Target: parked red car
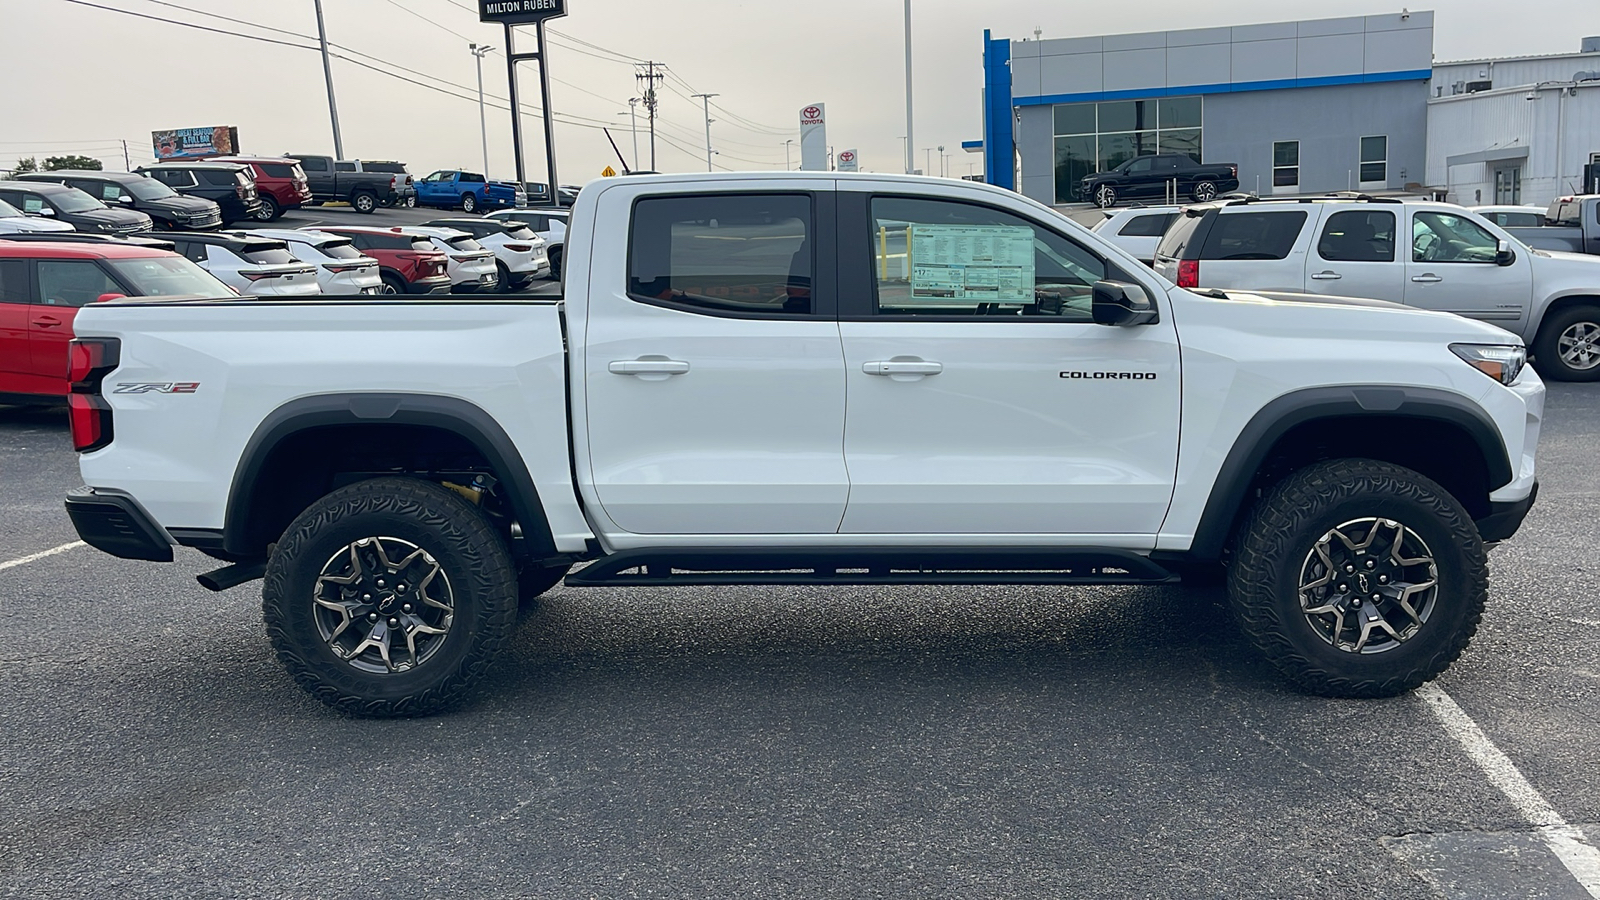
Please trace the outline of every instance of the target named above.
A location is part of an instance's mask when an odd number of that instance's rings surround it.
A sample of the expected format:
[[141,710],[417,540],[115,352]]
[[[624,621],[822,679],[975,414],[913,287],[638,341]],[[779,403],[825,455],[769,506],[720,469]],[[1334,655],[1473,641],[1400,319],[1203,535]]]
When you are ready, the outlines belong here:
[[260,221],[275,221],[286,211],[300,208],[314,199],[306,173],[297,159],[278,157],[257,157],[227,156],[207,161],[238,163],[250,166],[253,170],[262,205],[255,217]]
[[73,324],[78,308],[105,299],[127,297],[199,296],[215,298],[237,296],[234,291],[189,260],[173,252],[138,245],[103,242],[27,242],[0,240],[0,403],[23,405],[63,403],[68,395],[68,346],[73,337]]
[[318,225],[310,230],[335,234],[349,238],[359,252],[380,262],[384,294],[414,294],[449,293],[451,286],[446,254],[436,248],[429,236],[399,228]]

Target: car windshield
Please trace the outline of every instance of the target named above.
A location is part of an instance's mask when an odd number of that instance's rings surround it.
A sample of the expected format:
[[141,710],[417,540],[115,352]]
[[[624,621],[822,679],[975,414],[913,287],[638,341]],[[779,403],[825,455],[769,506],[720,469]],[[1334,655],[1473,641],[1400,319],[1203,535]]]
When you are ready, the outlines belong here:
[[166,199],[179,196],[176,192],[166,185],[151,178],[146,177],[127,182],[123,187],[138,200],[150,201]]
[[352,242],[348,240],[341,240],[337,241],[330,241],[316,247],[323,255],[335,259],[357,259],[362,256],[361,252],[354,247]]
[[52,192],[48,198],[51,204],[55,206],[59,211],[67,213],[79,213],[108,208],[103,203],[84,192],[76,189],[69,189],[61,193]]
[[112,269],[134,288],[139,296],[157,297],[178,296],[229,297],[237,293],[191,261],[178,255],[157,257],[107,260]]
[[15,208],[3,200],[0,200],[0,218],[4,218],[15,217],[19,218],[25,215],[22,211]]

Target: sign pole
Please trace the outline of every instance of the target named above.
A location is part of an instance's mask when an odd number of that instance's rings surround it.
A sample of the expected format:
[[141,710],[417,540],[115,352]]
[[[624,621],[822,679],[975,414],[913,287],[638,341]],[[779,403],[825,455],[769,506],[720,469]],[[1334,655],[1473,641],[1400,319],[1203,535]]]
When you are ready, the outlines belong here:
[[524,184],[526,180],[521,123],[521,111],[516,67],[518,58],[515,48],[514,25],[508,22],[504,24],[509,90],[509,100],[511,108],[513,151],[517,184]]
[[561,205],[554,137],[554,115],[551,97],[545,25],[545,19],[540,19],[536,22],[537,52],[539,60],[549,184],[549,192],[554,206],[560,209]]

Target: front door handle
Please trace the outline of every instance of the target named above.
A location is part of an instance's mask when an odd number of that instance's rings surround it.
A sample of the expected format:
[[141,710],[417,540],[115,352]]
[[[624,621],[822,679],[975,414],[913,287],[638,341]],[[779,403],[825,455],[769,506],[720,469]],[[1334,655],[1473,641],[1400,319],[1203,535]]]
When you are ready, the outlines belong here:
[[873,361],[864,363],[863,370],[864,374],[879,376],[929,376],[941,374],[944,368],[940,362],[920,360],[896,359],[884,361]]
[[1438,283],[1443,281],[1442,277],[1436,275],[1431,273],[1428,273],[1423,275],[1412,277],[1411,281],[1415,283],[1422,283],[1427,284],[1434,283]]
[[614,361],[609,364],[608,371],[614,374],[636,376],[667,376],[687,374],[691,368],[689,362],[674,360],[663,357],[642,357],[636,360]]
[[50,316],[41,316],[32,320],[32,324],[46,328],[60,327],[63,323],[60,319]]
[[1332,271],[1323,271],[1325,272],[1316,273],[1310,276],[1314,280],[1325,281],[1338,280],[1342,279],[1342,275]]

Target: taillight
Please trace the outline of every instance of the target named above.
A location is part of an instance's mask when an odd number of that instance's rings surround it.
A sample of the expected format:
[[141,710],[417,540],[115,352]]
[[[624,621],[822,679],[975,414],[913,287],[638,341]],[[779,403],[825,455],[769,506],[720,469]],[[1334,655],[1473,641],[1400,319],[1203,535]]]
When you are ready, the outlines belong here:
[[531,245],[525,244],[506,244],[506,250],[517,253],[525,253],[530,252],[535,248]]
[[368,268],[370,264],[364,263],[342,264],[331,264],[325,263],[322,267],[333,273],[343,273],[353,271],[362,270]]
[[236,195],[241,199],[247,199],[248,190],[245,185],[240,184],[235,187]]
[[1238,176],[1238,169],[1237,165],[1230,165],[1230,177],[1236,179]]
[[68,373],[70,392],[68,398],[70,427],[75,450],[81,453],[90,452],[109,445],[113,438],[112,409],[102,396],[102,380],[120,364],[120,341],[116,339],[75,339],[69,346]]
[[1191,289],[1199,287],[1199,260],[1181,260],[1178,264],[1178,274],[1177,285],[1182,288],[1187,288]]

